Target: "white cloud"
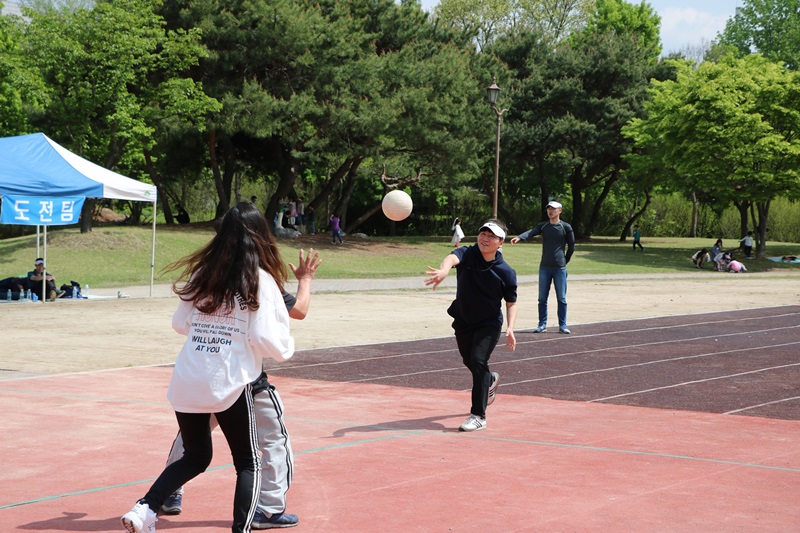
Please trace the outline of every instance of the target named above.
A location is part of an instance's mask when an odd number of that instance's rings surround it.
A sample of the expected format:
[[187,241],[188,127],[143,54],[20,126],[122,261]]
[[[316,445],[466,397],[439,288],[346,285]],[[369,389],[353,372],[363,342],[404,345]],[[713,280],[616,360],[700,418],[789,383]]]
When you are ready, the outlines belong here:
[[711,41],[724,29],[729,15],[716,15],[709,12],[693,8],[674,8],[670,7],[664,9],[659,13],[661,17],[661,34],[663,49],[665,53],[679,50],[687,45],[692,46]]

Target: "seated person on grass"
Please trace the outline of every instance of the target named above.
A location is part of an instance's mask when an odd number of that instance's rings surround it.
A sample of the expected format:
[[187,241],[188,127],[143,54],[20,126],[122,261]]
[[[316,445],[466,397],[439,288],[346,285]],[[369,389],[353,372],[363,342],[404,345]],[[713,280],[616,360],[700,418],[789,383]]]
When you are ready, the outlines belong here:
[[703,266],[711,260],[709,252],[705,249],[701,249],[691,256],[691,258],[696,268],[703,268]]
[[740,262],[735,260],[732,260],[728,263],[726,268],[728,272],[732,272],[736,273],[743,272],[747,272],[745,265]]

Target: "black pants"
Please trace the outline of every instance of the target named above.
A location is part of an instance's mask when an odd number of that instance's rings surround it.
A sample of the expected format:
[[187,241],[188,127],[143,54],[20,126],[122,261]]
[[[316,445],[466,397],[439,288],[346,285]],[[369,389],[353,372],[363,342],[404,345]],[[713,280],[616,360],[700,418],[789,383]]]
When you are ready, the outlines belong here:
[[489,369],[488,362],[492,352],[498,343],[502,327],[498,325],[480,326],[455,330],[457,343],[464,365],[472,372],[473,381],[471,397],[472,403],[470,413],[477,416],[485,417],[489,388],[492,382],[492,377]]
[[[260,488],[261,473],[252,389],[249,384],[234,404],[226,410],[215,414],[229,446],[237,476],[234,503],[232,532],[239,533],[249,531],[257,505]],[[175,413],[184,442],[184,454],[182,458],[166,467],[143,498],[151,509],[157,512],[166,499],[181,486],[207,469],[211,461],[213,453],[210,426],[210,413]]]

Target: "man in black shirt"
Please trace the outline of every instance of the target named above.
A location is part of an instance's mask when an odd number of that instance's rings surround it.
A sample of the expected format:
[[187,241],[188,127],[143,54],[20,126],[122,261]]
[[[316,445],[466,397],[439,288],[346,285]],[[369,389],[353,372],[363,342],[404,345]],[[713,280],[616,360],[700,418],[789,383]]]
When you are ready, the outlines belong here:
[[504,260],[500,249],[506,236],[506,228],[500,221],[490,220],[479,229],[477,244],[467,247],[458,247],[445,257],[438,269],[428,266],[425,283],[434,289],[446,278],[453,267],[457,269],[457,287],[456,298],[448,309],[448,314],[453,317],[453,325],[458,346],[464,365],[471,371],[473,379],[470,415],[460,427],[460,431],[473,431],[485,429],[487,424],[485,414],[486,408],[494,401],[499,380],[499,373],[489,371],[488,360],[499,340],[503,321],[501,300],[505,300],[507,318],[506,345],[509,350],[515,350],[516,343],[514,332],[517,310],[517,282],[516,273]]

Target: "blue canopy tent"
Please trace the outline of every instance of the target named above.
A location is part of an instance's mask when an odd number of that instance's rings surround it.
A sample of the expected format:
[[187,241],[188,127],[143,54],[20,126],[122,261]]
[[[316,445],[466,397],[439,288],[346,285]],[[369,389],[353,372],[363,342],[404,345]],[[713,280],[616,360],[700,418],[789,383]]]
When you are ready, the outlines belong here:
[[77,222],[85,198],[101,198],[153,202],[153,232],[150,268],[150,293],[152,297],[155,260],[155,243],[157,190],[155,186],[131,179],[95,164],[67,150],[42,133],[0,138],[0,196],[2,200],[0,222],[9,224],[40,225],[45,226],[45,254],[46,250],[46,226],[51,225],[63,225]]

